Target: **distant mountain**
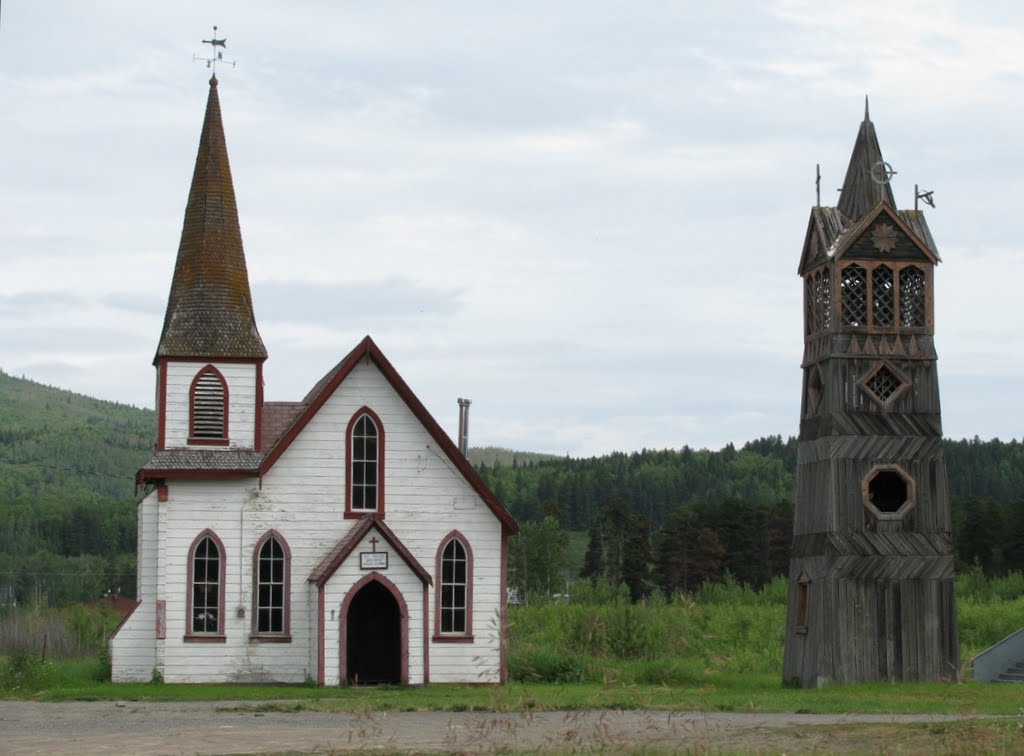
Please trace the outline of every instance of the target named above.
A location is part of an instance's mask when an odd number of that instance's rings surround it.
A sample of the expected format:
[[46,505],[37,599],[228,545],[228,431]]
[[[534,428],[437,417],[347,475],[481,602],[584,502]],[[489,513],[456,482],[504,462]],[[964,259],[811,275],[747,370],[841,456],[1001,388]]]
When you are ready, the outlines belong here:
[[155,416],[153,411],[96,399],[22,378],[17,378],[0,371],[0,502],[29,497],[66,497],[77,499],[87,494],[116,498],[132,498],[134,491],[134,473],[148,458],[153,448]]

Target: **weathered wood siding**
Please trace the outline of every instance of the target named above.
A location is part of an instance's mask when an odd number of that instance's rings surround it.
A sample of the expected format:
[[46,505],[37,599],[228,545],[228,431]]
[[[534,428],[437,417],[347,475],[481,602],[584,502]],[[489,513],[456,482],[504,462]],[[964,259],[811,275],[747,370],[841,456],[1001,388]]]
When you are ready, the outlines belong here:
[[231,446],[241,448],[253,448],[255,440],[255,421],[257,386],[257,370],[255,364],[239,363],[177,362],[167,362],[165,434],[165,448],[178,448],[187,446],[190,420],[190,389],[195,376],[210,363],[223,375],[228,387],[228,429]]
[[[843,325],[840,279],[835,259],[822,260],[831,282],[830,293],[820,291],[820,270],[807,270],[801,415],[789,597],[783,675],[785,681],[805,686],[878,680],[925,681],[956,679],[960,661],[953,598],[953,565],[950,510],[942,441],[939,389],[933,333],[933,264],[904,237],[895,250],[895,258],[914,259],[924,274],[926,314],[924,325],[907,328],[894,315],[884,327]],[[869,481],[879,470],[901,475],[907,482],[908,507],[889,500],[883,513],[868,502]],[[867,235],[855,241],[842,261],[893,259],[892,250],[883,255],[875,240]],[[869,380],[883,364],[899,383],[883,387],[882,398],[869,391]],[[801,576],[807,581],[807,625],[797,625]],[[827,299],[831,318],[820,316]]]

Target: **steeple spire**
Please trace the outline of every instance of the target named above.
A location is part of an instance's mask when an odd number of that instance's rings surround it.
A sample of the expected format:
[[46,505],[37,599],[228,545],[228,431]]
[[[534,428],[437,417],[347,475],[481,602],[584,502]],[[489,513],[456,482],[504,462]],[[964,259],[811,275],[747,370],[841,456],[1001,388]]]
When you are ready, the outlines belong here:
[[208,100],[164,323],[156,357],[266,359],[267,353],[256,326],[217,89],[218,82],[215,76],[210,79]]
[[895,208],[895,202],[887,174],[888,167],[884,162],[874,126],[870,119],[868,99],[866,95],[865,100],[865,114],[855,143],[837,207],[850,222],[856,222],[875,206],[880,200]]

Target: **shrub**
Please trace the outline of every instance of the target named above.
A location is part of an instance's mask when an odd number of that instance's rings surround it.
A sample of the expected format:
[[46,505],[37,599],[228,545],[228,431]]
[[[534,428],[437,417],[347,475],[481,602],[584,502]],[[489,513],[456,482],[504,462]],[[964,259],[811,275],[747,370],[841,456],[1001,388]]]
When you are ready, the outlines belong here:
[[53,671],[53,665],[42,660],[39,656],[21,651],[16,651],[0,665],[0,689],[12,693],[38,692],[52,685]]

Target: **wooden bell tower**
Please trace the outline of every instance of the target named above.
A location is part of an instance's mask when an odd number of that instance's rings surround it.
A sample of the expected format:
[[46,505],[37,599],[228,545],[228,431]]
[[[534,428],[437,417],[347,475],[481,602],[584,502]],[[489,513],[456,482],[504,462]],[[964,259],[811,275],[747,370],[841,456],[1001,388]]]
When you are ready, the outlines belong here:
[[943,448],[934,333],[933,275],[939,257],[922,211],[897,210],[889,182],[894,173],[883,157],[866,107],[837,207],[813,207],[798,271],[804,282],[804,351],[797,484],[783,675],[784,682],[805,687],[868,681],[932,681],[957,679],[959,656],[954,600],[951,519]]

